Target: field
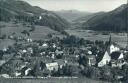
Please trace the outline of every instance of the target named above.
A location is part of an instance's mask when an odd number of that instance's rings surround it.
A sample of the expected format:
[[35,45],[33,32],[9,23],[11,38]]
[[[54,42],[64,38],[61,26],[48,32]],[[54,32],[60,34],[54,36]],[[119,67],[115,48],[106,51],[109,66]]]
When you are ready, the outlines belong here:
[[[7,37],[15,33],[15,36],[21,36],[25,37],[25,35],[21,33],[21,32],[25,30],[29,31],[31,29],[29,24],[23,25],[23,23],[18,23],[16,24],[12,22],[4,23],[6,22],[0,22],[0,35],[3,36],[1,35],[6,35],[6,37]],[[31,32],[30,33],[29,39],[30,38],[34,40],[41,40],[39,39],[43,40],[47,39],[47,35],[50,34],[55,35],[53,36],[63,37],[63,35],[56,31],[49,28],[50,27],[42,26],[37,26],[36,24],[35,29],[35,31]],[[3,39],[5,40],[0,40],[0,49],[4,49],[3,48],[13,44],[15,43],[15,41],[8,39]]]
[[46,78],[42,79],[0,79],[0,83],[110,83],[108,82],[98,81],[87,79],[89,78]]
[[[97,40],[108,41],[110,36],[109,34],[105,34],[102,32],[97,32],[89,30],[73,29],[67,29],[69,30],[65,30],[71,35],[74,35],[78,37],[83,38],[87,40],[91,40],[93,41]],[[0,22],[0,28],[1,26],[0,32],[1,30],[0,35],[2,35],[6,34],[8,36],[14,33],[16,33],[16,36],[25,36],[21,33],[24,29],[25,30],[29,31],[31,29],[29,25],[28,27],[29,24],[25,25],[22,24],[24,23],[21,23],[15,24],[11,22],[7,23],[3,22]],[[34,26],[36,27],[35,31],[31,32],[30,33],[30,38],[32,38],[34,40],[38,40],[42,39],[43,40],[47,39],[47,35],[50,34],[54,35],[55,36],[61,37],[62,39],[63,35],[58,32],[53,30],[48,27],[44,26]],[[112,41],[117,43],[122,47],[126,47],[127,40],[126,33],[111,33],[112,37]],[[16,42],[13,41],[8,39],[4,39],[6,40],[1,40],[0,43],[1,41],[0,45],[0,49],[9,46],[7,45],[11,45]]]
[[[23,25],[23,23],[21,23],[15,24],[11,22],[7,23],[3,22],[0,22],[0,26],[2,26],[1,32],[1,36],[2,35],[6,34],[7,36],[12,34],[15,33],[16,33],[17,36],[23,36],[23,34],[21,33],[24,29],[25,30],[29,31],[31,29],[29,24]],[[50,27],[42,26],[35,25],[35,31],[31,32],[30,33],[30,38],[35,39],[37,40],[47,38],[45,37],[49,34],[60,35],[58,36],[62,35],[58,32],[49,28]]]
[[[108,34],[106,34],[102,32],[98,32],[89,30],[84,30],[78,29],[80,30],[76,29],[68,29],[70,30],[66,30],[70,35],[74,35],[78,37],[83,38],[87,40],[89,40],[96,41],[94,40],[108,41],[110,37],[110,35]],[[111,33],[111,35],[112,41],[117,43],[122,47],[126,47],[127,39],[126,33]]]
[[2,49],[9,46],[14,44],[15,42],[15,41],[7,39],[3,39],[5,40],[0,40],[0,49]]
[[40,26],[36,26],[36,27],[35,31],[31,32],[30,38],[32,38],[34,40],[38,40],[43,39],[41,40],[46,39],[47,39],[47,35],[50,34],[57,36],[63,37],[63,35],[58,32],[53,30],[48,27]]

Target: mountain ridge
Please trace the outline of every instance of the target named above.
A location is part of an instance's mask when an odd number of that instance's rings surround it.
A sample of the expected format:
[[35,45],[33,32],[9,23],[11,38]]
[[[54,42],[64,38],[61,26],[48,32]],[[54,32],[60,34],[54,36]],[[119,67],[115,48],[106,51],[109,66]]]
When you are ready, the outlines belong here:
[[65,19],[69,21],[69,22],[73,22],[72,21],[84,16],[90,15],[92,13],[88,12],[81,11],[75,10],[62,10],[58,11],[55,11],[53,12]]
[[[38,25],[47,26],[48,26],[53,29],[58,31],[62,31],[62,33],[65,28],[69,28],[70,27],[70,23],[69,23],[64,19],[60,17],[56,14],[54,12],[43,9],[37,6],[33,6],[26,2],[21,0],[0,0],[0,13],[1,11],[0,17],[0,21],[9,21],[13,19],[18,19],[19,21],[19,19],[23,21],[24,19],[24,21],[28,21],[29,19],[29,23],[31,21]],[[42,17],[41,18],[41,19],[38,18]]]
[[119,7],[109,12],[104,13],[100,15],[96,16],[93,17],[86,22],[82,23],[81,27],[85,29],[88,29],[102,31],[114,31],[115,32],[126,31],[126,23],[125,25],[126,17],[126,13],[128,6],[128,5],[124,4]]

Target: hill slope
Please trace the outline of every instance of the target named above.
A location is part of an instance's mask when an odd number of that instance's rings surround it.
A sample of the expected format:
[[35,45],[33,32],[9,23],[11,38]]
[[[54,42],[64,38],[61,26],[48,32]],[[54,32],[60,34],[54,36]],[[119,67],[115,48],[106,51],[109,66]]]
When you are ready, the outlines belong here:
[[86,22],[83,23],[81,27],[85,28],[86,29],[96,30],[101,31],[117,31],[115,32],[121,31],[125,31],[126,29],[125,24],[126,26],[125,20],[126,22],[126,11],[128,6],[124,4],[122,5],[118,8],[115,9],[115,10],[105,13],[104,13],[100,15],[95,16],[90,19]]
[[82,28],[80,27],[84,24],[82,23],[85,23],[92,18],[96,16],[104,14],[106,12],[99,12],[97,13],[93,13],[89,15],[82,17],[81,17],[77,19],[73,20],[73,25],[74,25],[79,28]]
[[75,23],[85,23],[86,22],[90,19],[96,16],[104,14],[106,12],[100,12],[96,13],[93,13],[89,15],[78,18],[72,21]]
[[90,15],[92,13],[87,12],[83,12],[75,10],[62,10],[60,11],[55,11],[56,14],[69,21],[69,22],[73,22],[72,21],[84,16]]
[[48,26],[53,29],[59,31],[63,31],[63,29],[70,27],[70,25],[66,20],[61,18],[57,15],[54,13],[53,12],[42,9],[39,7],[32,6],[29,4],[23,1],[19,0],[0,0],[0,21],[12,21],[10,20],[15,19],[19,21],[19,20],[22,21],[34,23],[38,25],[47,26]]

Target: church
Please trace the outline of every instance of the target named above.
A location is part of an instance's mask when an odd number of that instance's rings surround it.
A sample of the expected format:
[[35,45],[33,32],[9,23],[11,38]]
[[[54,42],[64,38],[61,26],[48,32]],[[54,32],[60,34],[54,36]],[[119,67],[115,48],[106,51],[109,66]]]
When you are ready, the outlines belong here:
[[98,63],[98,67],[102,67],[108,64],[111,64],[111,66],[116,67],[119,65],[119,61],[121,65],[122,64],[124,63],[122,62],[124,57],[123,52],[120,51],[120,47],[117,45],[111,42],[111,37],[110,35],[109,44],[106,48],[105,52],[103,52],[103,54],[99,57],[102,57]]

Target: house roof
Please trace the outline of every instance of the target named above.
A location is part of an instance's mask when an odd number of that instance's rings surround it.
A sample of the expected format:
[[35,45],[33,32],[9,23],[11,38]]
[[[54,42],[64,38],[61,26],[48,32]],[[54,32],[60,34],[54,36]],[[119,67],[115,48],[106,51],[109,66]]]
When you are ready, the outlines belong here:
[[96,56],[94,55],[89,55],[86,57],[90,58],[94,58],[95,60]]
[[100,51],[97,55],[98,55],[96,58],[96,59],[98,63],[102,60],[105,53],[104,51]]
[[121,54],[121,52],[117,51],[112,53],[111,53],[110,57],[111,55],[111,59],[118,60]]

